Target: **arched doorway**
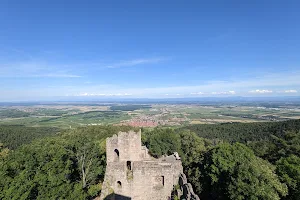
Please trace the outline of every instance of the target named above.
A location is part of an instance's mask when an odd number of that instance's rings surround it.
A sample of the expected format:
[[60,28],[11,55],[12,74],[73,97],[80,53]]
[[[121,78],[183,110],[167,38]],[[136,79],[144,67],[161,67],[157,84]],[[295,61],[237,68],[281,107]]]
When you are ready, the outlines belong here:
[[119,153],[118,149],[115,149],[114,152],[114,161],[117,162],[119,161]]
[[120,190],[122,188],[122,184],[121,181],[117,181],[117,186]]

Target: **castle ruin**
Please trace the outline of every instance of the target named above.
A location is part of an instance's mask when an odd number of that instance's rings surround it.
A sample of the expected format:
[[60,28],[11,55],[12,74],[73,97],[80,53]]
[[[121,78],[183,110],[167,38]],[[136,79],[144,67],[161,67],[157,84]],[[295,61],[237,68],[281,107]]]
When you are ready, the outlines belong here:
[[102,187],[100,200],[166,200],[171,199],[171,194],[175,185],[180,185],[182,193],[186,193],[187,197],[186,199],[191,199],[199,200],[198,196],[194,194],[190,184],[187,183],[183,170],[181,161],[177,153],[173,155],[156,159],[150,156],[146,147],[141,144],[141,131],[135,133],[133,130],[128,132],[119,132],[118,135],[114,135],[106,140],[106,149],[107,163],[105,177]]

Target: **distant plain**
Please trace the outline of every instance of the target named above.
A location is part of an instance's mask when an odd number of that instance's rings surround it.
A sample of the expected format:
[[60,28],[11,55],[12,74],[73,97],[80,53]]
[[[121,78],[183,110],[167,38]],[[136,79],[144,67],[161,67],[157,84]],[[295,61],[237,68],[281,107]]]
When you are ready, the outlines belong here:
[[125,103],[79,103],[66,102],[62,103],[40,103],[24,105],[20,104],[4,105],[0,105],[0,124],[5,125],[23,125],[33,127],[46,127],[73,128],[82,126],[103,125],[120,125],[147,126],[168,126],[181,126],[191,124],[207,124],[230,123],[240,122],[245,123],[251,122],[274,121],[282,121],[290,119],[300,119],[300,105],[293,103],[278,103],[274,104],[253,102],[249,103],[234,102],[226,103],[168,103],[170,104],[162,103],[141,104]]

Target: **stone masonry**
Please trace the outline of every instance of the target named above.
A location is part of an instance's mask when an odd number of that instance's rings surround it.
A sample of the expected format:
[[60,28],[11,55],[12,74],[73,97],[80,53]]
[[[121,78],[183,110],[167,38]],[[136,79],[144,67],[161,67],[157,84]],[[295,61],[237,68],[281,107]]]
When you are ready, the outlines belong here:
[[144,146],[142,146],[141,139],[141,131],[135,133],[133,130],[128,132],[119,132],[118,135],[114,135],[106,140],[106,146],[107,164],[104,182],[103,182],[100,200],[116,200],[120,199],[137,200],[166,200],[171,199],[171,194],[174,187],[176,185],[180,182],[183,172],[182,164],[178,154],[176,154],[158,159],[151,157],[148,153],[148,149]]

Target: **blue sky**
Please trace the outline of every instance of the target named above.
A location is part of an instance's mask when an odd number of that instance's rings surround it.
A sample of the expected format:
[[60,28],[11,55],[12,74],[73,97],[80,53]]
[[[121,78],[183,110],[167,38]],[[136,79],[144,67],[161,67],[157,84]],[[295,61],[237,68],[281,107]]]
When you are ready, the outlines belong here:
[[55,1],[31,1],[1,0],[0,7],[0,101],[52,99],[65,96],[93,96],[101,98],[109,97],[152,98],[222,96],[299,96],[300,88],[300,1],[259,0],[245,1],[236,0],[222,1],[113,1]]

